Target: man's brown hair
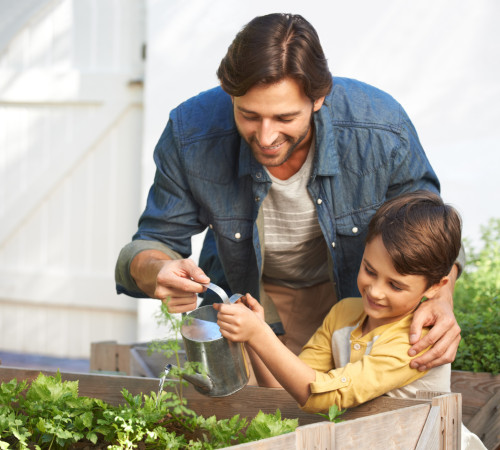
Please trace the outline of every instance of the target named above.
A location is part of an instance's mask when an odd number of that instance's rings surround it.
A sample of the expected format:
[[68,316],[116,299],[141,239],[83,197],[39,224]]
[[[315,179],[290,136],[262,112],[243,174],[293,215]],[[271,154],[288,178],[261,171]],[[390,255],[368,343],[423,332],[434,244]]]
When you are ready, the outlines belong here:
[[233,96],[243,96],[251,88],[256,85],[277,83],[287,77],[293,78],[300,83],[304,90],[305,95],[314,101],[328,94],[332,86],[332,77],[317,34],[311,24],[299,15],[275,13],[254,18],[239,32],[230,46],[217,71],[217,75],[224,91]]
[[440,196],[428,191],[417,191],[403,194],[388,201],[382,205],[370,221],[366,241],[368,243],[380,235],[398,273],[405,275],[421,275],[425,277],[429,287],[439,282],[444,276],[448,275],[459,254],[461,243],[461,219],[456,210],[443,202]]

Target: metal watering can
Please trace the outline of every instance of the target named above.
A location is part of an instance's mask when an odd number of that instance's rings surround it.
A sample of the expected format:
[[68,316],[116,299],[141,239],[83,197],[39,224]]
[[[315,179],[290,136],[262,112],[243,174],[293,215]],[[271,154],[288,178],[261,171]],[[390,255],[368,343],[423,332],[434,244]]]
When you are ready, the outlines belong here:
[[[229,341],[222,336],[217,321],[217,311],[210,305],[198,308],[187,315],[187,319],[181,328],[181,333],[187,358],[191,362],[197,362],[201,364],[203,374],[188,375],[183,373],[184,379],[194,385],[195,389],[202,394],[213,397],[220,397],[232,394],[240,390],[249,382],[249,368],[243,344]],[[225,292],[219,287],[211,283],[203,285],[218,294],[222,299],[224,303],[233,303],[243,296],[240,294],[235,294],[228,298]]]

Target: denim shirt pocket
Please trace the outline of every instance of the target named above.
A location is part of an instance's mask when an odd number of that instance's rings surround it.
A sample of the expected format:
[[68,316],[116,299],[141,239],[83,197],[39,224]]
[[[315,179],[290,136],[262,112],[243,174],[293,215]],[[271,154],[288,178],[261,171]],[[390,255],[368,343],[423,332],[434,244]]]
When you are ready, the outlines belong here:
[[255,271],[256,266],[255,257],[253,250],[253,220],[249,219],[233,218],[218,218],[214,217],[212,220],[212,225],[220,257],[228,283],[233,288],[237,286],[237,289],[249,289],[242,282],[252,270]]

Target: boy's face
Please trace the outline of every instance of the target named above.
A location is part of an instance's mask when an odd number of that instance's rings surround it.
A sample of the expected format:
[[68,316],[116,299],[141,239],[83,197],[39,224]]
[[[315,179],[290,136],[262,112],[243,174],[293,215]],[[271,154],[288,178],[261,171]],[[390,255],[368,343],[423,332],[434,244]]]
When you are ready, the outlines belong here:
[[357,281],[359,289],[363,299],[364,310],[371,319],[371,325],[379,326],[399,320],[414,310],[424,296],[429,297],[434,287],[426,289],[427,283],[425,277],[418,275],[401,275],[395,269],[391,258],[384,245],[381,236],[377,236],[371,242],[366,245]]

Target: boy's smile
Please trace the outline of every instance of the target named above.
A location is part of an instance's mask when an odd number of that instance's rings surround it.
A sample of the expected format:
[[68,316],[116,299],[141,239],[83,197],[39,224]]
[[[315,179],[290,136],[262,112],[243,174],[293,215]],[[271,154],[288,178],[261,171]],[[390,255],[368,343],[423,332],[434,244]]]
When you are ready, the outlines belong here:
[[433,286],[427,289],[427,281],[423,275],[402,275],[396,271],[391,258],[384,245],[381,236],[376,236],[372,241],[366,244],[362,262],[358,275],[358,287],[362,296],[364,309],[368,316],[366,332],[385,324],[395,322],[410,313],[417,307],[424,296],[430,297],[437,287]]

